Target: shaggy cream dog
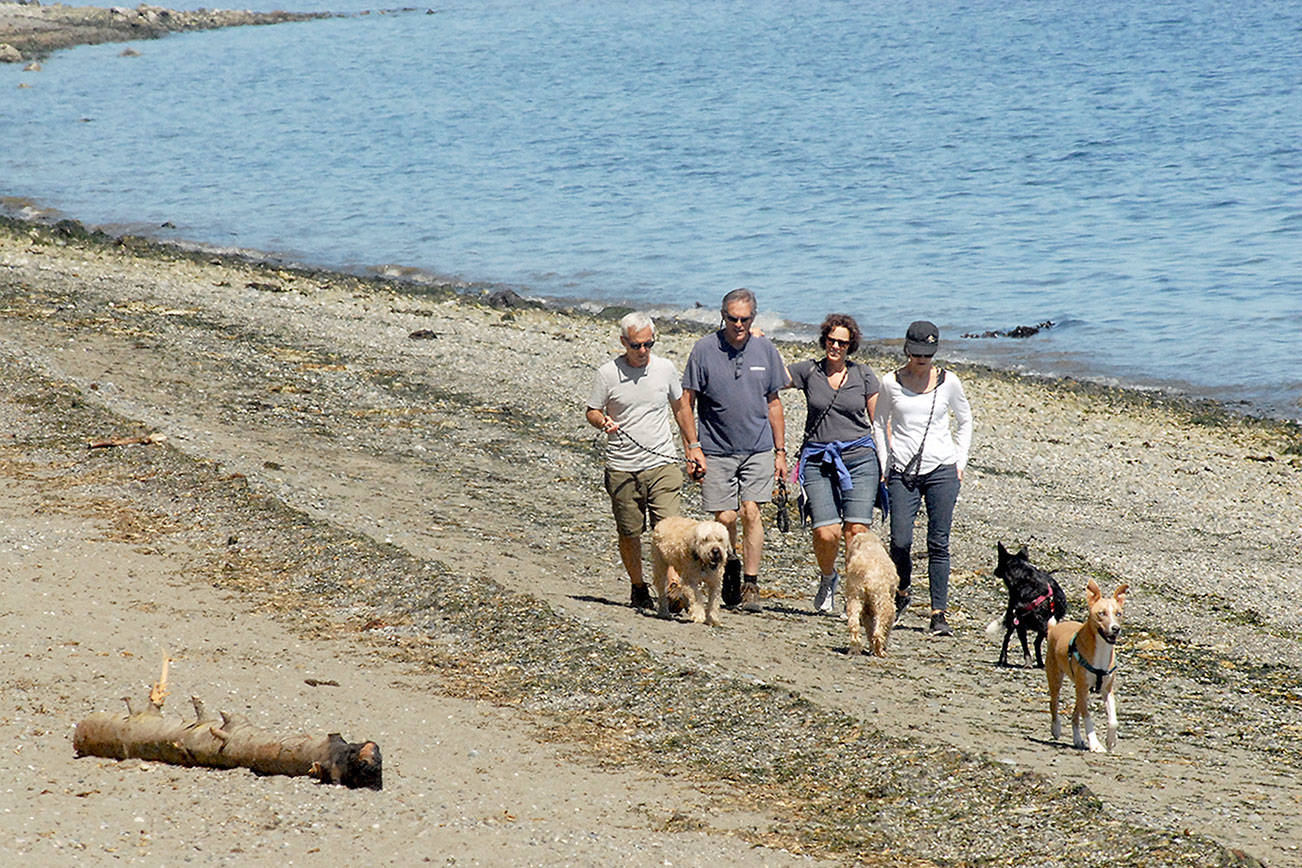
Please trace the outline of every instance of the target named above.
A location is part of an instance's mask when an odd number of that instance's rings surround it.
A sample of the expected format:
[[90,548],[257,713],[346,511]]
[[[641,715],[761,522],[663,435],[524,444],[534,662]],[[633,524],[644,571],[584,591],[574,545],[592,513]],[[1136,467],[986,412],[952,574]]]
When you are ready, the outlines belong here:
[[[726,528],[717,521],[701,521],[678,516],[663,519],[658,522],[652,534],[653,583],[657,593],[660,617],[669,617],[669,571],[670,566],[679,574],[681,585],[687,596],[689,616],[692,622],[718,626],[719,621],[722,576],[730,545]],[[702,600],[702,583],[708,590],[708,603]]]
[[865,645],[864,634],[868,634],[872,655],[886,657],[886,646],[896,615],[894,599],[898,584],[897,572],[882,543],[875,533],[866,531],[853,536],[848,544],[845,587],[846,609],[850,641],[849,652],[853,655],[862,654]]

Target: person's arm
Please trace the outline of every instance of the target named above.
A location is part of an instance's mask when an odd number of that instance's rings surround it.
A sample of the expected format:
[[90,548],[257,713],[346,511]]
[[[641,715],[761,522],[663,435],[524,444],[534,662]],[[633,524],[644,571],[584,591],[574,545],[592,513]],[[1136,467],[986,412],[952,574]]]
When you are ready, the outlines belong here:
[[768,395],[768,418],[773,432],[775,447],[775,477],[780,478],[785,478],[788,465],[785,444],[785,421],[783,407],[777,391]]
[[874,439],[877,450],[881,473],[884,480],[889,472],[891,465],[890,420],[892,409],[891,390],[889,384],[883,381],[881,389],[876,395],[869,399],[874,405],[869,407],[873,425]]
[[707,461],[700,444],[695,416],[696,390],[684,388],[681,396],[676,403],[672,402],[676,421],[678,422],[684,442],[684,452],[687,465],[687,472],[690,477],[699,481],[707,472]]
[[968,460],[973,428],[973,416],[970,405],[958,377],[951,372],[952,384],[949,391],[949,406],[956,423],[955,442],[957,455],[956,466],[958,476],[961,483]]

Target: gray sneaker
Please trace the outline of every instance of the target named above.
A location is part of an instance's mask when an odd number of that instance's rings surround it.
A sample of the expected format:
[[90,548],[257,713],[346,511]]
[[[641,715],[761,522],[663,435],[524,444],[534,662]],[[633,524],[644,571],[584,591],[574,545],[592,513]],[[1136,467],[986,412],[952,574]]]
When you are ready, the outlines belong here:
[[757,582],[751,581],[744,581],[741,587],[741,600],[739,608],[743,611],[750,612],[758,612],[762,611],[762,606],[760,600],[760,595]]
[[814,608],[818,613],[833,614],[835,593],[840,579],[839,573],[834,571],[831,576],[820,579],[820,585],[813,602]]
[[948,624],[944,612],[935,612],[931,617],[929,631],[932,635],[944,637],[950,637],[954,636],[952,628]]

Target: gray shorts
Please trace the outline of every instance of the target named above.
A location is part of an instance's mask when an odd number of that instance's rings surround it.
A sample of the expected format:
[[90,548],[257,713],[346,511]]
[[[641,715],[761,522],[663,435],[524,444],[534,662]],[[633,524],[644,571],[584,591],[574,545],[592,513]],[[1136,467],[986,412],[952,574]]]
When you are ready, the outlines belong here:
[[706,456],[707,472],[701,484],[702,508],[710,513],[739,509],[741,502],[768,503],[771,499],[774,482],[775,462],[775,452],[770,450],[765,452],[738,455]]

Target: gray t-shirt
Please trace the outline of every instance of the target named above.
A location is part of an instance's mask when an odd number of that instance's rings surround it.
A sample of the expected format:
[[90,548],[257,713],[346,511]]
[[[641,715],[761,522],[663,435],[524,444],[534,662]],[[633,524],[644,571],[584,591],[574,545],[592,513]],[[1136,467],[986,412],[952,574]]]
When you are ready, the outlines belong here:
[[721,330],[699,340],[694,346],[686,363],[682,387],[697,392],[698,430],[703,451],[708,455],[742,455],[768,451],[775,448],[773,433],[768,417],[768,397],[780,391],[787,383],[786,369],[775,346],[765,337],[751,336],[740,350],[727,342]]
[[622,355],[602,364],[595,373],[587,406],[601,411],[620,424],[620,431],[629,434],[623,437],[619,431],[607,440],[607,466],[614,470],[640,471],[675,462],[677,454],[670,427],[670,400],[677,400],[683,393],[674,364],[667,359],[651,354],[645,368],[633,368]]
[[879,379],[868,366],[847,360],[848,375],[838,392],[830,386],[820,360],[811,359],[792,364],[789,369],[793,385],[802,390],[807,402],[805,441],[812,442],[852,441],[873,433],[866,409],[867,399],[880,391]]

